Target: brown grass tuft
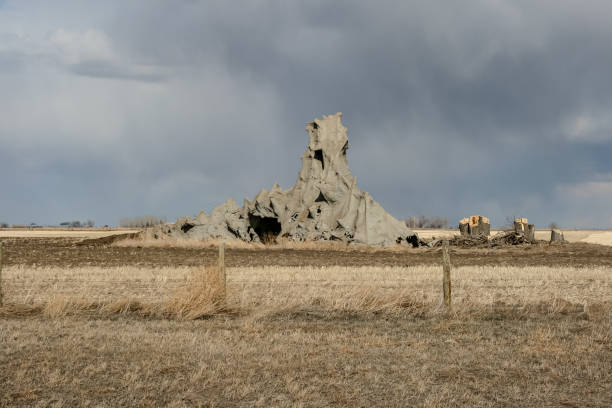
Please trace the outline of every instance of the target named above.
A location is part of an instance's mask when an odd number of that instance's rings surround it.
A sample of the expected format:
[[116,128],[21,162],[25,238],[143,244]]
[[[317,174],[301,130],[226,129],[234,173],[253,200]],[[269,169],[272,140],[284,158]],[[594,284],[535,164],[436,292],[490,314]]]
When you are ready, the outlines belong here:
[[[219,314],[235,313],[235,308],[229,307],[226,303],[218,277],[216,268],[208,267],[203,269],[190,268],[179,275],[187,282],[176,289],[169,288],[170,294],[156,301],[149,298],[136,298],[132,296],[117,294],[121,297],[96,297],[84,287],[78,288],[72,287],[73,291],[78,290],[85,295],[79,297],[71,296],[66,293],[72,286],[62,287],[63,280],[57,274],[55,284],[49,297],[35,299],[27,292],[22,298],[22,302],[18,303],[10,302],[0,308],[0,317],[23,317],[41,315],[51,318],[59,318],[76,315],[88,315],[101,317],[115,315],[127,315],[145,317],[152,317],[181,320],[190,320],[210,317]],[[136,274],[135,282],[137,289],[142,289],[140,276]],[[87,279],[92,277],[92,272],[88,271],[83,275]],[[27,276],[22,268],[16,268],[17,272]],[[125,269],[113,271],[117,274],[125,274]],[[109,276],[109,283],[114,283],[113,276]],[[68,280],[69,285],[75,285],[74,281]],[[88,280],[84,280],[80,285],[86,285]],[[128,289],[126,293],[132,293],[134,289]],[[41,286],[49,286],[48,283]]]
[[95,311],[98,307],[96,303],[83,299],[74,298],[61,295],[56,295],[49,300],[44,306],[42,310],[43,315],[48,317],[55,318],[79,314],[86,311]]
[[129,298],[122,298],[115,301],[109,301],[108,303],[100,305],[99,310],[101,314],[108,315],[118,315],[141,314],[146,314],[148,307],[138,300],[133,299]]
[[216,267],[207,267],[199,274],[194,274],[191,278],[189,284],[177,291],[176,294],[163,304],[161,310],[161,314],[165,317],[169,317],[181,320],[193,320],[208,317],[229,311],[225,299],[222,286],[219,280]]

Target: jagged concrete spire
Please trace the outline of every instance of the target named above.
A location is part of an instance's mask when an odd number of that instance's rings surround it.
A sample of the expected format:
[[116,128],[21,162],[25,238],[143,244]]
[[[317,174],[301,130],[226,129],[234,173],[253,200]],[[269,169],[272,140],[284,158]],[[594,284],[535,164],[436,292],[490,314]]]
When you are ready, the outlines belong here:
[[337,113],[310,122],[305,126],[309,136],[308,146],[302,158],[302,166],[295,185],[290,190],[284,190],[275,184],[271,190],[261,190],[252,201],[246,199],[241,209],[232,199],[214,209],[211,215],[201,213],[195,219],[183,218],[178,220],[174,227],[167,227],[161,233],[193,239],[236,238],[247,241],[266,242],[281,236],[297,241],[318,240],[336,240],[374,245],[388,246],[397,243],[418,243],[418,238],[405,224],[388,214],[372,197],[369,193],[360,191],[348,167],[347,155],[348,145],[347,129],[341,123],[342,113]]

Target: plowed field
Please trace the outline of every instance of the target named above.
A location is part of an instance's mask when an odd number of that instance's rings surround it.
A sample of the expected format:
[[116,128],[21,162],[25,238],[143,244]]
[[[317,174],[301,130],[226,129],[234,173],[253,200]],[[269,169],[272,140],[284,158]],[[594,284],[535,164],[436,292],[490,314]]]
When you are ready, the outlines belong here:
[[[85,266],[121,266],[125,265],[146,266],[196,266],[216,263],[217,250],[213,248],[159,247],[127,247],[108,245],[78,245],[80,239],[68,238],[4,238],[4,265],[25,265],[70,267]],[[386,250],[367,250],[349,249],[345,250],[285,249],[259,249],[227,248],[226,253],[226,263],[228,267],[282,266],[400,266],[440,264],[440,249],[413,248]],[[612,266],[612,247],[585,243],[571,243],[563,245],[543,244],[485,249],[469,249],[451,248],[452,263],[457,266],[483,265],[516,266]]]

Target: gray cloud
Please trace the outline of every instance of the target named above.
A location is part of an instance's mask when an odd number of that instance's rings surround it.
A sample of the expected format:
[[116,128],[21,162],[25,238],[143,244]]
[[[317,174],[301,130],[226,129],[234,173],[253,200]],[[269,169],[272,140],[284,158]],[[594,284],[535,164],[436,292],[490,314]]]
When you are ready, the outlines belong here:
[[[103,2],[94,11],[79,3],[29,4],[6,2],[0,12],[0,89],[13,96],[0,101],[5,117],[0,123],[3,181],[12,197],[28,197],[26,191],[37,191],[36,200],[24,204],[25,198],[0,203],[0,218],[12,222],[58,222],[70,212],[113,224],[120,217],[151,213],[173,217],[211,208],[229,196],[240,200],[277,181],[286,187],[293,185],[307,138],[302,126],[315,116],[342,111],[349,131],[349,161],[362,189],[368,190],[397,217],[422,214],[446,216],[453,220],[481,211],[500,225],[506,216],[523,215],[542,225],[554,220],[562,225],[612,227],[605,194],[592,193],[603,175],[612,173],[612,84],[608,79],[612,66],[612,6],[606,1],[510,1],[482,2],[477,0],[443,5],[425,1],[399,2],[244,2],[240,7],[222,2]],[[12,169],[22,182],[9,182],[4,174]]]

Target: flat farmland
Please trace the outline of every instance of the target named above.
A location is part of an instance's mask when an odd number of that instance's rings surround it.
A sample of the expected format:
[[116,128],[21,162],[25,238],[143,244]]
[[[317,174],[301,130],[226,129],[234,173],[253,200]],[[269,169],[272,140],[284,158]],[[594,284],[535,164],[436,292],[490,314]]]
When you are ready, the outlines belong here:
[[4,252],[3,285],[4,301],[0,314],[0,406],[376,406],[469,407],[528,406],[607,407],[612,397],[612,247],[581,242],[481,249],[451,248],[453,303],[451,311],[441,306],[441,249],[411,248],[373,249],[315,245],[263,247],[229,246],[226,251],[226,296],[218,300],[217,249],[213,244],[171,244],[125,241],[112,244],[81,241],[88,236],[28,237],[2,237]]
[[[5,264],[10,265],[22,264],[26,265],[71,267],[86,266],[114,266],[131,265],[151,267],[164,266],[197,266],[215,264],[217,257],[216,246],[184,246],[176,245],[162,246],[141,244],[137,241],[112,245],[91,244],[80,245],[81,238],[4,238]],[[227,248],[226,262],[229,267],[264,266],[335,266],[403,266],[440,264],[440,248],[411,248],[375,249],[371,248],[353,249],[333,247],[327,248],[284,248],[280,247],[262,248],[257,247],[247,248]],[[589,266],[593,265],[612,266],[612,246],[576,242],[563,245],[550,245],[546,244],[485,249],[474,249],[452,248],[451,253],[455,266],[483,265],[516,266]]]

